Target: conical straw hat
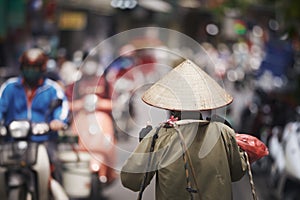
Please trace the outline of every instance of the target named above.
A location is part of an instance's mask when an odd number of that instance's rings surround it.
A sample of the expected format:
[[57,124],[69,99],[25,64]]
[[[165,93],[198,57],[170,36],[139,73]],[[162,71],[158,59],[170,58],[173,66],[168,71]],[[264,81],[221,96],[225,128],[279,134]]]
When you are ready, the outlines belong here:
[[209,110],[219,108],[229,104],[233,101],[233,98],[214,80],[198,66],[190,60],[185,60],[180,64],[168,73],[161,79],[153,85],[143,94],[142,99],[144,102],[152,106],[160,108],[169,110],[186,111],[190,111]]

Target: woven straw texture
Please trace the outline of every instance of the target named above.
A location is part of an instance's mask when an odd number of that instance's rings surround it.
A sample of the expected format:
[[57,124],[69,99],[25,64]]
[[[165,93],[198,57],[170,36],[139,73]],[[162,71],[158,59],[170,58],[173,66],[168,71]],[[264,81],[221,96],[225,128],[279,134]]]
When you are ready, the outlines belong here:
[[143,94],[142,99],[144,102],[152,106],[168,110],[187,111],[209,110],[219,108],[224,106],[230,104],[233,100],[232,96],[230,95],[214,80],[198,66],[190,60],[185,60],[180,64],[168,73],[161,79],[153,85]]

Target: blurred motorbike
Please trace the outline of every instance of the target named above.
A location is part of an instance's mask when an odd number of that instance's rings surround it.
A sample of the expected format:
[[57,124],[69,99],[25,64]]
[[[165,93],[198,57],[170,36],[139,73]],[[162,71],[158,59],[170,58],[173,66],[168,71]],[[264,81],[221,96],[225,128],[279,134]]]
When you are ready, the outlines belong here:
[[0,195],[2,200],[47,200],[54,199],[61,200],[68,199],[63,189],[57,181],[51,177],[51,169],[48,154],[45,146],[41,143],[33,142],[28,139],[32,135],[42,135],[48,133],[50,130],[48,123],[32,123],[27,120],[17,120],[10,123],[7,128],[3,127],[1,129],[1,136],[5,137],[9,136],[12,140],[2,142],[0,146]]
[[112,113],[114,121],[116,132],[116,136],[118,140],[122,139],[127,140],[129,136],[128,134],[132,129],[134,125],[134,123],[133,119],[135,116],[135,112],[133,104],[133,93],[135,84],[134,81],[125,77],[122,77],[118,79],[114,85],[114,94],[112,98],[113,102],[113,108]]
[[284,127],[283,132],[281,132],[275,129],[270,139],[269,144],[270,156],[272,157],[273,161],[269,177],[269,185],[274,192],[274,196],[278,199],[289,200],[296,200],[300,199],[300,193],[298,189],[300,185],[300,168],[298,160],[300,156],[300,122],[296,121],[297,122],[290,122]]
[[[255,133],[254,135],[262,141],[269,147],[270,138],[276,135],[277,133],[282,135],[282,131],[287,123],[292,120],[292,118],[294,115],[294,109],[293,105],[290,105],[289,102],[284,99],[284,94],[275,91],[271,92],[267,92],[260,88],[256,88],[254,92],[253,98],[249,106],[245,107],[243,111],[241,116],[242,120],[241,126],[239,131],[246,133]],[[268,173],[271,167],[272,160],[272,156],[266,156],[254,163],[253,164],[252,168],[255,173]]]
[[[84,97],[83,109],[77,112],[74,117],[71,129],[71,134],[66,134],[62,137],[68,138],[65,141],[64,150],[60,151],[59,157],[63,164],[63,172],[62,177],[63,181],[63,185],[69,197],[75,198],[96,200],[103,199],[103,189],[112,183],[115,179],[115,172],[113,168],[115,161],[115,149],[114,128],[111,116],[107,113],[96,109],[99,98],[96,94],[86,94]],[[78,137],[78,144],[76,138],[74,141],[74,137]]]

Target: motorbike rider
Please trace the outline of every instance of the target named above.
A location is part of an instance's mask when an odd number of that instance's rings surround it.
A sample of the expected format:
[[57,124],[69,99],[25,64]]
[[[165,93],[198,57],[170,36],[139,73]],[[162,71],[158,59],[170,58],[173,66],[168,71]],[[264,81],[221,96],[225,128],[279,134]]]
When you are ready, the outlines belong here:
[[[48,134],[42,135],[32,135],[30,139],[35,142],[42,142],[46,145],[50,160],[54,165],[58,162],[55,151],[57,147],[56,140],[58,137],[58,131],[64,128],[68,122],[69,110],[68,102],[62,87],[56,82],[45,77],[46,65],[48,57],[42,49],[36,48],[28,48],[21,56],[19,60],[20,64],[20,76],[11,78],[2,84],[0,91],[0,120],[4,126],[8,125],[12,120],[22,120],[27,119],[34,123],[35,122],[45,122],[49,124],[50,130]],[[50,114],[48,109],[52,103],[58,100],[60,102]],[[60,173],[55,170],[55,174]],[[11,138],[5,138],[9,140]]]
[[[66,93],[72,113],[71,127],[73,127],[73,131],[77,134],[84,134],[77,131],[84,126],[76,125],[76,117],[82,113],[80,112],[84,109],[86,98],[90,94],[98,96],[95,105],[95,112],[102,112],[106,114],[111,122],[106,124],[106,126],[110,126],[111,123],[111,127],[107,128],[111,130],[112,136],[111,144],[114,144],[115,140],[114,133],[113,121],[111,111],[112,113],[112,102],[111,98],[113,89],[111,84],[106,79],[105,75],[99,75],[103,70],[98,62],[94,59],[86,59],[83,63],[80,69],[81,73],[81,78],[73,83],[66,86]],[[81,150],[86,150],[87,146],[92,144],[84,144],[91,142],[84,139],[79,135],[78,143]],[[116,175],[114,170],[109,166],[107,176],[108,178],[107,182],[110,183],[115,179]],[[112,151],[108,158],[110,165],[114,165],[115,159],[114,151]],[[83,132],[88,133],[90,130],[86,130]],[[82,127],[78,129],[78,126]],[[84,136],[88,137],[87,135]]]
[[99,99],[97,102],[97,109],[105,112],[110,113],[112,109],[111,99],[112,93],[112,85],[108,83],[105,76],[98,76],[99,65],[96,61],[88,60],[82,66],[80,70],[82,74],[80,79],[75,82],[70,84],[66,86],[66,94],[69,102],[70,108],[74,114],[78,111],[83,108],[84,100],[85,95],[93,93],[97,95]]

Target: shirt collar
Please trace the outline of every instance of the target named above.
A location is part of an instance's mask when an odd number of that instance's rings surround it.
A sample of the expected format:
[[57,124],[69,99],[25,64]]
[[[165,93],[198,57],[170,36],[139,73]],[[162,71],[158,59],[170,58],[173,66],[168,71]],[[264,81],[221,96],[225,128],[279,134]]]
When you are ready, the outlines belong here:
[[[25,82],[23,77],[21,76],[20,76],[18,81],[18,85],[23,86],[25,86]],[[43,85],[45,81],[44,78],[41,78],[39,81],[37,86],[36,87],[36,88],[42,86]]]

